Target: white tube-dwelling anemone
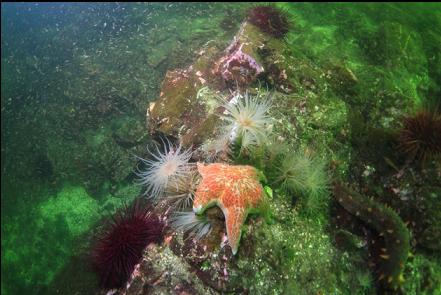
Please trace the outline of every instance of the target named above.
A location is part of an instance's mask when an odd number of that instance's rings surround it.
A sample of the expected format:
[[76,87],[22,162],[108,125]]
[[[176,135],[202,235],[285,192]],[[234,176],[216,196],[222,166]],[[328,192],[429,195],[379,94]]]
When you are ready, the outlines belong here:
[[177,179],[169,183],[165,189],[165,196],[164,198],[168,200],[170,204],[174,209],[183,210],[192,207],[194,196],[200,179],[200,175],[193,165],[192,168],[186,176]]
[[231,153],[230,140],[230,135],[226,132],[219,134],[216,138],[206,141],[199,149],[204,153],[205,157],[205,162],[212,163],[217,161],[223,156],[227,156]]
[[191,237],[197,240],[201,239],[210,233],[212,229],[212,225],[204,215],[197,215],[192,211],[185,211],[183,212],[176,212],[171,216],[170,221],[170,226],[177,231],[180,231],[184,233],[188,233],[190,238]]
[[150,197],[155,199],[159,197],[162,197],[166,188],[174,185],[178,185],[183,179],[187,178],[190,173],[192,173],[192,165],[189,163],[192,153],[190,149],[184,150],[181,145],[177,146],[173,145],[167,139],[167,143],[163,142],[164,146],[164,153],[160,152],[157,146],[155,154],[148,150],[151,159],[138,158],[146,165],[146,170],[138,171],[137,174],[139,178],[139,184],[147,186],[146,194],[150,195]]
[[226,110],[227,114],[221,117],[226,121],[225,133],[229,134],[230,140],[233,141],[239,138],[242,148],[246,149],[251,146],[263,144],[268,137],[272,121],[272,119],[267,114],[271,106],[271,104],[268,98],[261,98],[260,92],[257,96],[250,96],[247,91],[244,95],[238,94],[229,102],[225,103],[223,106]]

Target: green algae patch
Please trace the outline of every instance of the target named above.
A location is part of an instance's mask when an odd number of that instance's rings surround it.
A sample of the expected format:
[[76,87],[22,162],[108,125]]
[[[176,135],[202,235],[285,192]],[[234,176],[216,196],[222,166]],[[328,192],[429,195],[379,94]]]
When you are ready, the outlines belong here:
[[25,217],[12,216],[2,221],[2,237],[4,233],[2,241],[2,275],[4,266],[9,271],[6,275],[8,280],[18,280],[22,282],[18,291],[24,294],[28,293],[30,286],[43,290],[49,284],[71,255],[78,250],[74,247],[76,238],[88,231],[94,222],[98,221],[99,215],[98,202],[86,193],[84,187],[66,186],[55,195],[48,195],[43,202],[31,209],[26,211]]
[[404,294],[419,294],[426,295],[437,294],[441,294],[441,265],[437,262],[441,257],[434,256],[429,258],[425,256],[417,253],[414,257],[410,257],[406,267],[405,273],[407,278],[403,285]]
[[77,236],[83,233],[89,229],[93,222],[97,220],[99,216],[99,207],[97,201],[88,195],[86,191],[83,187],[75,187],[70,186],[66,187],[54,197],[50,198],[41,205],[40,212],[42,219],[46,223],[56,223],[58,216],[63,216],[71,236]]
[[[5,217],[2,221],[2,281],[16,282],[18,287],[13,291],[22,294],[29,294],[31,289],[36,289],[46,294],[48,286],[56,280],[69,262],[72,256],[78,255],[88,243],[88,235],[98,220],[105,214],[116,211],[125,202],[129,202],[139,195],[140,187],[133,185],[123,186],[112,195],[107,195],[99,201],[88,194],[84,186],[64,185],[60,192],[43,191],[44,197],[38,197],[43,201],[32,208],[26,208],[26,214]],[[26,202],[19,201],[21,208],[28,206]],[[32,193],[24,193],[16,198],[21,198],[28,194],[35,197]],[[9,289],[3,294],[11,294]]]

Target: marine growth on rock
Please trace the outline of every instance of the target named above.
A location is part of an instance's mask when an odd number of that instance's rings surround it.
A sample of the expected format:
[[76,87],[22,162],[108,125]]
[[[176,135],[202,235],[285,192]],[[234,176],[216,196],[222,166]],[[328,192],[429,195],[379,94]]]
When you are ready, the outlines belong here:
[[227,54],[219,60],[214,71],[220,74],[227,84],[233,87],[238,86],[244,88],[249,85],[255,80],[258,75],[264,71],[263,67],[252,57],[246,53],[242,49],[244,44],[240,44],[237,40],[234,40],[232,44],[226,50]]

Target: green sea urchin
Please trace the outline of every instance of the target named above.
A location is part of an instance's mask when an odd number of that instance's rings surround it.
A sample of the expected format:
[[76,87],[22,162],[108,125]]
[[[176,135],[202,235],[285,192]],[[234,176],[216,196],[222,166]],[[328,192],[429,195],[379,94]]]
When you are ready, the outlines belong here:
[[419,112],[413,116],[404,117],[403,126],[398,136],[398,149],[412,160],[419,160],[424,163],[428,158],[435,157],[439,157],[441,154],[441,115],[435,108],[435,111],[430,111],[424,110]]

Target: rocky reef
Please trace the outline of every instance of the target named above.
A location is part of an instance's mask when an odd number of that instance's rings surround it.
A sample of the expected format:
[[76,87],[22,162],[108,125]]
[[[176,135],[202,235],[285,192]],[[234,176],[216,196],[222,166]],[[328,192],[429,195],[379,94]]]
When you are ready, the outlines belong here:
[[[340,4],[281,3],[255,6],[244,4],[147,4],[115,5],[78,16],[84,26],[43,27],[44,41],[30,57],[17,52],[2,60],[2,70],[15,75],[2,75],[2,86],[18,73],[28,73],[9,87],[2,87],[2,121],[10,124],[2,133],[2,171],[15,177],[2,181],[2,239],[2,292],[9,294],[13,287],[4,287],[3,281],[15,283],[15,290],[27,295],[31,289],[46,294],[219,294],[439,294],[441,283],[440,248],[441,224],[439,141],[433,124],[425,124],[426,143],[403,149],[403,142],[421,134],[419,120],[412,120],[426,100],[440,97],[439,18],[429,13],[422,15],[422,6],[391,4],[344,7]],[[138,198],[152,197],[150,187],[133,185],[157,154],[176,155],[182,151],[193,172],[200,165],[252,166],[264,199],[261,210],[249,210],[236,229],[236,244],[230,242],[226,215],[216,202],[197,212],[193,212],[194,195],[203,177],[199,174],[164,190],[164,194],[174,193],[184,198],[180,204],[175,198],[157,197],[146,210],[166,224],[163,233],[136,254],[114,290],[100,289],[99,280],[90,267],[91,238],[128,203]],[[183,220],[199,223],[200,232],[194,234],[191,227],[176,226],[176,208],[185,208]],[[67,46],[70,50],[57,62],[51,60],[52,53]],[[336,187],[333,195],[329,184],[336,180],[349,185]],[[177,167],[169,165],[161,172],[166,174]],[[28,83],[30,77],[39,77],[38,83]],[[33,258],[32,268],[21,267]],[[41,48],[51,49],[42,55]]]
[[[346,178],[349,169],[356,170],[360,165],[352,166],[348,145],[356,138],[370,139],[371,133],[357,133],[364,128],[349,111],[357,107],[351,103],[361,87],[358,75],[342,61],[332,58],[327,59],[322,68],[317,67],[310,59],[290,45],[290,34],[283,39],[263,31],[249,19],[252,12],[243,24],[225,51],[215,47],[206,47],[201,50],[195,63],[186,69],[168,72],[164,81],[159,99],[150,105],[147,115],[153,133],[157,131],[177,139],[185,145],[196,147],[203,143],[215,140],[225,109],[219,101],[227,102],[235,97],[228,91],[259,91],[256,83],[263,83],[272,89],[272,107],[270,113],[274,120],[273,132],[279,137],[269,139],[288,145],[294,144],[303,146],[307,155],[314,147],[320,156],[330,159],[330,170],[336,177]],[[306,192],[283,190],[275,182],[274,198],[269,202],[273,218],[248,221],[243,234],[244,241],[236,257],[225,245],[226,235],[223,216],[213,208],[210,212],[217,229],[205,239],[197,240],[171,232],[170,240],[166,242],[174,254],[180,256],[186,267],[195,273],[198,279],[191,279],[195,287],[203,284],[211,288],[211,292],[224,292],[266,294],[266,287],[281,293],[298,294],[336,290],[346,292],[355,286],[362,292],[372,292],[376,286],[378,290],[402,292],[408,256],[411,251],[411,238],[401,216],[385,205],[338,186],[334,193],[336,201],[354,216],[372,228],[373,232],[369,236],[369,251],[339,245],[339,230],[328,232],[326,228],[330,218],[326,211],[331,202],[323,197],[319,209],[312,210],[311,202],[303,196]],[[315,230],[306,246],[323,252],[317,253],[303,253],[303,257],[296,257],[302,244],[295,238],[309,232],[306,228],[294,230],[285,225],[307,222],[312,215],[318,222]],[[274,155],[268,146],[262,155],[233,158],[235,162],[256,164],[265,173],[272,175],[270,162]],[[317,271],[333,267],[347,271],[352,268],[357,275],[354,279],[346,278],[344,274],[329,275],[314,280],[315,284],[307,288],[302,285],[301,280]],[[302,260],[309,255],[316,255],[318,264],[313,266]],[[371,266],[372,273],[355,271],[362,264]],[[399,115],[390,112],[391,120],[399,120]],[[337,262],[337,257],[345,257],[341,251],[352,255]],[[325,197],[327,191],[325,187],[317,193]],[[204,161],[204,157],[196,153],[196,161]],[[175,283],[167,287],[178,289],[181,284]],[[269,254],[262,254],[265,248],[272,249]],[[250,279],[255,273],[259,273],[258,278]],[[363,105],[356,112],[363,112]],[[285,203],[287,198],[292,205]]]
[[[287,79],[286,64],[281,64],[284,43],[265,34],[249,22],[245,21],[227,48],[223,50],[209,45],[199,51],[199,57],[188,69],[168,71],[162,85],[159,99],[150,105],[147,111],[147,120],[152,131],[158,131],[181,139],[184,145],[200,144],[214,135],[214,128],[218,122],[218,115],[223,111],[219,106],[219,96],[224,95],[229,99],[228,90],[238,88],[244,90],[255,82],[258,77],[265,76],[265,80],[271,80],[276,86],[289,91],[285,83]],[[271,63],[270,69],[266,70],[266,64]]]

